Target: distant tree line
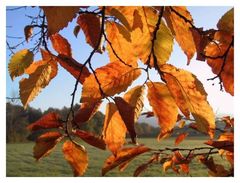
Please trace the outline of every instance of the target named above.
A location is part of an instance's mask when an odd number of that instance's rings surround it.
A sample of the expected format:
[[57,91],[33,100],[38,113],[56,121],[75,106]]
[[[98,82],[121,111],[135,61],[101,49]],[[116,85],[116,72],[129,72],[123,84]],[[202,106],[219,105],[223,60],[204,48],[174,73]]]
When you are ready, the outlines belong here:
[[[40,131],[30,134],[26,128],[30,124],[36,121],[41,118],[45,114],[51,112],[57,112],[64,120],[70,108],[64,107],[60,109],[51,107],[44,111],[40,109],[36,109],[32,107],[28,107],[25,111],[22,106],[13,104],[9,102],[6,105],[6,139],[7,143],[23,142],[35,140],[40,134],[46,131]],[[97,112],[91,120],[81,126],[82,131],[83,130],[92,132],[98,135],[102,135],[101,134],[104,118],[103,113]],[[154,127],[144,122],[142,123],[138,123],[134,126],[139,137],[155,137],[159,134],[159,127]],[[74,107],[74,111],[77,111],[79,109],[79,105],[76,104]]]

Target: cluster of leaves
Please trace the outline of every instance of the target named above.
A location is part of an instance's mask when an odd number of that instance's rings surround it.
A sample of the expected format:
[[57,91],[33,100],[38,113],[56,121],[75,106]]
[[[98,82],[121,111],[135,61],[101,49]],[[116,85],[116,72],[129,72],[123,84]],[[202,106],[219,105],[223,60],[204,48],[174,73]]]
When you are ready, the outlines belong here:
[[[217,24],[217,29],[204,30],[195,26],[191,15],[185,7],[99,7],[91,12],[88,7],[40,7],[43,14],[41,25],[27,25],[24,30],[27,42],[32,35],[33,29],[40,28],[42,33],[40,41],[43,46],[41,50],[42,60],[33,62],[33,52],[27,49],[21,50],[13,55],[9,63],[9,72],[12,79],[27,73],[30,77],[20,80],[20,98],[25,108],[58,73],[58,63],[77,80],[72,95],[71,108],[66,119],[62,119],[55,113],[49,113],[28,127],[31,131],[54,128],[59,129],[39,136],[34,149],[34,156],[37,160],[48,155],[59,142],[68,137],[62,147],[65,158],[71,165],[75,176],[83,175],[88,165],[88,158],[86,149],[76,141],[74,137],[78,137],[91,145],[103,150],[108,149],[113,153],[105,162],[102,171],[102,176],[117,166],[123,171],[132,159],[141,154],[146,153],[152,154],[150,160],[136,169],[133,175],[137,176],[144,170],[153,163],[162,164],[164,172],[171,167],[177,174],[181,171],[185,173],[189,173],[189,164],[193,158],[199,157],[200,161],[208,167],[211,176],[226,176],[233,175],[233,126],[232,119],[226,119],[228,125],[217,141],[213,141],[215,129],[215,117],[212,109],[207,100],[207,95],[202,84],[195,75],[188,71],[176,67],[167,63],[171,54],[175,39],[187,57],[187,65],[196,53],[198,60],[205,61],[211,68],[216,77],[210,79],[220,78],[220,88],[234,96],[233,65],[234,40],[233,29],[233,8],[224,14]],[[207,147],[191,149],[170,148],[155,150],[138,144],[134,126],[143,110],[146,87],[147,89],[147,97],[153,111],[146,114],[156,116],[160,127],[158,141],[171,135],[176,124],[182,117],[179,112],[188,119],[192,116],[195,122],[191,127],[210,136],[210,140],[206,143],[212,147]],[[73,58],[71,46],[67,39],[57,33],[77,16],[76,26],[73,31],[76,37],[81,29],[88,43],[93,49],[86,61],[81,63]],[[107,100],[104,124],[101,138],[89,132],[79,130],[78,127],[88,121],[98,110],[103,100]],[[109,63],[94,70],[91,64],[92,56],[96,53],[101,54],[107,50],[109,58]],[[231,170],[225,170],[223,166],[214,163],[211,154],[218,153],[213,149],[219,149],[220,154],[227,157],[232,166]],[[82,91],[79,110],[75,115],[72,109],[78,83],[82,84]],[[129,89],[131,85],[143,72],[147,73],[147,79],[141,84]],[[156,69],[159,75],[159,82],[151,82],[149,74],[149,69]],[[126,140],[126,132],[130,135],[133,147],[125,147]],[[176,146],[188,135],[184,133],[179,135],[176,140]],[[48,47],[48,37],[57,54],[53,54]],[[138,66],[139,59],[147,67],[143,68]],[[196,151],[208,149],[208,152],[195,153]],[[184,155],[180,151],[188,151],[188,154]],[[118,96],[121,92],[125,92],[122,97]]]

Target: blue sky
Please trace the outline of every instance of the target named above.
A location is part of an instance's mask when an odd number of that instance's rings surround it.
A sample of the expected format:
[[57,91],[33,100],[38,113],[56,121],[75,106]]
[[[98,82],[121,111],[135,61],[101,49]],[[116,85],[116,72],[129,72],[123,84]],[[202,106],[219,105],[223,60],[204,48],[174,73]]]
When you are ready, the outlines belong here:
[[[212,81],[205,81],[213,76],[214,76],[206,63],[198,61],[193,58],[189,66],[186,65],[187,61],[187,58],[177,44],[175,43],[173,51],[171,56],[169,62],[177,67],[188,70],[197,75],[202,82],[208,94],[208,100],[215,112],[222,113],[233,114],[233,98],[227,93],[219,91],[218,80]],[[35,99],[30,105],[36,108],[40,108],[44,110],[50,107],[57,107],[70,106],[71,98],[70,94],[72,93],[74,86],[75,80],[72,76],[59,66],[58,74],[50,83]],[[198,27],[203,27],[204,29],[215,28],[218,21],[224,13],[232,7],[188,7],[188,9],[191,13],[195,24]],[[24,35],[23,30],[26,25],[30,23],[30,19],[25,16],[28,15],[36,15],[39,9],[28,7],[26,10],[22,9],[15,11],[7,11],[7,35],[12,36],[23,37]],[[63,29],[60,33],[65,37],[66,37],[72,46],[73,57],[81,63],[85,61],[92,49],[85,43],[85,39],[81,31],[76,39],[73,34],[73,29],[76,24],[76,20],[73,20],[67,28]],[[7,90],[7,96],[18,96],[18,82],[23,77],[16,78],[13,83],[7,72],[6,80],[7,84],[6,88]],[[108,63],[107,53],[101,55],[96,53],[93,58],[92,63],[95,68],[99,67]],[[155,71],[151,71],[151,79],[154,81],[159,81],[159,76],[157,76]],[[79,84],[75,102],[80,102],[81,87]],[[143,83],[145,77],[144,75],[133,83],[134,85]],[[13,39],[7,39],[10,45],[18,44],[19,40]],[[26,44],[17,48],[19,50],[25,48],[31,48],[33,44]],[[150,105],[145,100],[146,109],[150,109]],[[9,58],[10,53],[7,49],[7,62],[8,64]],[[105,104],[103,104],[100,110],[104,111]],[[39,60],[39,55],[35,55],[35,60]],[[211,86],[214,82],[215,86]],[[6,65],[7,70],[7,64]]]

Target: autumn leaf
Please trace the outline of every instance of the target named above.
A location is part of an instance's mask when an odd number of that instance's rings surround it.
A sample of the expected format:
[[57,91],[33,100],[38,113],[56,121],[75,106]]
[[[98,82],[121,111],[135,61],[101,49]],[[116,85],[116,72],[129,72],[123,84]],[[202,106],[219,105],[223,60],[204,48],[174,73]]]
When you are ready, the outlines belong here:
[[48,156],[52,151],[55,148],[56,144],[60,142],[63,138],[62,134],[58,132],[48,132],[43,134],[37,138],[36,143],[34,147],[34,153],[33,151],[34,157],[37,161],[38,160],[41,158]]
[[121,164],[131,159],[133,159],[139,155],[144,153],[150,151],[150,148],[149,148],[145,146],[138,146],[134,147],[124,148],[119,151],[118,151],[116,155],[112,155],[105,160],[104,165],[102,169],[102,174],[103,176],[108,172]]
[[80,30],[81,29],[79,25],[75,26],[75,27],[73,32],[75,37],[77,38],[78,34]]
[[117,154],[117,152],[122,146],[125,142],[126,131],[127,131],[126,127],[119,113],[115,104],[113,103],[108,103],[106,107],[105,117],[104,121],[103,132],[103,138],[108,148],[113,154]]
[[158,137],[158,140],[168,137],[172,131],[176,123],[178,114],[178,110],[177,106],[168,89],[166,85],[162,83],[158,82],[149,82],[147,83],[148,89],[148,95],[147,95],[149,102],[153,109],[154,115],[158,118],[158,122],[160,126],[161,131]]
[[53,47],[58,54],[65,55],[71,57],[72,57],[71,48],[70,44],[69,43],[66,38],[65,38],[59,34],[57,33],[52,35],[51,34],[50,38]]
[[234,32],[234,10],[233,8],[231,9],[223,15],[219,21],[218,20],[217,26],[219,30],[225,31],[231,34],[235,33]]
[[161,67],[161,71],[163,72],[163,77],[167,84],[169,90],[176,102],[181,111],[183,106],[190,111],[192,115],[196,121],[197,129],[202,132],[209,134],[211,138],[213,138],[215,126],[215,119],[213,111],[207,100],[207,95],[201,82],[197,78],[196,76],[189,72],[181,69],[178,69],[171,65],[166,64]]
[[89,132],[88,132],[81,130],[76,130],[74,133],[75,135],[79,137],[84,141],[89,144],[100,149],[104,150],[106,149],[106,145],[103,139]]
[[[100,25],[100,18],[93,14],[80,14],[78,17],[77,22],[80,27],[83,31],[85,35],[86,41],[90,46],[95,49],[97,46],[100,35],[101,30]],[[101,51],[99,50],[98,50],[99,52]]]
[[43,10],[47,20],[48,26],[48,36],[57,33],[65,27],[67,27],[69,22],[71,22],[76,16],[79,11],[79,7],[77,6],[61,6],[63,7],[57,6],[41,6],[41,7]]
[[163,172],[165,172],[170,168],[172,168],[172,162],[173,164],[172,160],[169,160],[163,163]]
[[96,101],[98,102],[88,103],[82,103],[79,110],[77,112],[75,116],[74,117],[73,121],[78,124],[80,124],[86,122],[91,119],[98,110],[102,102],[103,101]]
[[118,61],[120,57],[120,59],[127,64],[134,66],[134,67],[137,66],[137,55],[136,55],[131,42],[125,38],[132,35],[129,34],[131,33],[126,30],[121,32],[120,33],[119,28],[123,25],[118,24],[114,22],[107,22],[106,24],[106,28],[107,38],[110,42],[109,44],[107,41],[107,48],[109,56],[109,58],[111,62]]
[[[175,6],[171,7],[166,7],[164,13],[164,17],[166,21],[168,26],[171,30],[175,38],[179,45],[182,49],[186,55],[188,60],[187,63],[188,65],[190,62],[190,61],[194,55],[194,54],[196,50],[194,41],[193,36],[191,31],[191,27],[192,27],[190,23],[194,24],[193,23],[193,20],[191,15],[188,11],[186,7],[182,6]],[[185,21],[186,18],[189,22]],[[181,15],[182,17],[178,16]],[[184,17],[185,19],[181,18]]]
[[66,160],[71,166],[73,170],[74,174],[74,176],[78,176],[83,175],[87,168],[88,164],[88,158],[86,150],[81,146],[77,145],[70,141],[66,141],[63,145],[62,149],[64,156]]
[[30,125],[27,126],[27,129],[31,131],[34,131],[42,129],[57,128],[62,126],[60,119],[60,117],[57,113],[51,112],[45,115],[35,122],[30,124]]
[[[86,66],[85,66],[78,62],[74,59],[65,55],[58,55],[57,60],[58,63],[65,69],[76,79],[82,84],[83,84],[86,78],[91,74]],[[81,72],[81,77],[80,75]]]
[[180,120],[182,121],[179,121],[178,126],[179,128],[183,128],[184,127],[186,122],[184,120]]
[[14,78],[22,75],[23,73],[24,75],[24,71],[33,61],[33,57],[34,57],[33,53],[29,50],[28,49],[24,49],[19,51],[12,56],[8,65],[8,70],[12,80],[14,80]]
[[25,40],[28,42],[33,33],[33,30],[34,26],[30,25],[28,25],[24,27],[24,30]]
[[24,78],[19,82],[20,88],[20,99],[25,109],[29,103],[30,102],[40,93],[42,89],[46,87],[49,83],[51,79],[51,76],[52,68],[50,64],[44,64],[46,65],[41,65],[37,68],[35,72],[29,75],[29,78]]
[[122,120],[123,120],[128,131],[130,135],[132,142],[136,144],[136,134],[134,126],[134,107],[130,106],[125,100],[120,97],[115,97],[114,100],[120,115],[121,115]]
[[[231,45],[232,40],[232,36],[229,35],[224,32],[218,31],[220,32],[215,33],[214,37],[217,42],[219,42],[219,44],[212,43],[212,42],[207,45],[205,49],[205,53],[207,57],[208,56],[207,60],[207,64],[211,67],[213,73],[219,76],[220,77],[226,92],[230,93],[233,97],[234,93],[234,49]],[[227,53],[225,57],[226,58],[222,57],[224,55],[227,50]]]
[[175,140],[175,146],[179,145],[188,135],[188,133],[182,133],[180,134],[179,134]]
[[[112,96],[126,90],[132,83],[132,82],[140,76],[141,72],[140,70],[136,68],[132,68],[127,66],[122,63],[118,62],[112,62],[95,70],[95,75],[93,74],[86,78],[84,83],[83,84],[82,94],[81,99],[81,103],[88,102],[94,102],[99,100],[107,96]],[[102,96],[102,94],[99,88],[99,83],[100,85],[102,90],[105,95],[106,96]],[[97,77],[98,81],[96,79]]]

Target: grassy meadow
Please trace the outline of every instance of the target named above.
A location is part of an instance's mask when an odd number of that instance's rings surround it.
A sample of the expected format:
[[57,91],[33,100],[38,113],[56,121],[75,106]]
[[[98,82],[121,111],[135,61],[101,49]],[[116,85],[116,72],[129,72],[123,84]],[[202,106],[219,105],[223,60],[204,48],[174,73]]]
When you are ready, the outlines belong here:
[[[55,150],[49,156],[42,159],[38,162],[36,162],[32,155],[34,143],[20,143],[18,144],[7,144],[6,147],[7,162],[6,163],[6,176],[11,177],[56,177],[65,177],[72,176],[72,171],[70,166],[64,159],[61,149],[61,144],[58,144]],[[177,175],[171,170],[169,170],[165,173],[162,172],[162,167],[159,165],[154,165],[147,169],[141,176],[149,177],[184,176],[192,176],[196,177],[203,176],[208,176],[206,167],[196,161],[192,161],[190,168],[190,174],[188,175],[181,174]],[[101,176],[101,169],[105,160],[110,154],[108,151],[99,150],[89,145],[83,143],[88,151],[89,159],[89,163],[88,168],[84,176],[89,177],[97,177]],[[119,172],[118,167],[106,174],[106,176],[112,177],[133,176],[133,173],[136,168],[143,163],[144,163],[150,158],[150,154],[146,153],[134,159],[127,168],[123,172]],[[164,140],[159,143],[155,139],[151,138],[145,138],[143,139],[139,139],[139,142],[153,148],[158,148],[173,147],[175,139],[171,138],[166,140]],[[195,138],[188,138],[179,145],[179,147],[191,148],[196,147],[203,146],[204,139],[199,137]],[[227,164],[229,167],[228,163],[217,155],[218,156],[213,157],[221,164]]]

